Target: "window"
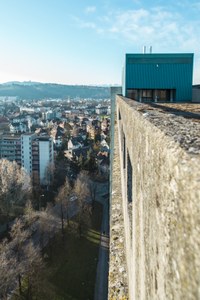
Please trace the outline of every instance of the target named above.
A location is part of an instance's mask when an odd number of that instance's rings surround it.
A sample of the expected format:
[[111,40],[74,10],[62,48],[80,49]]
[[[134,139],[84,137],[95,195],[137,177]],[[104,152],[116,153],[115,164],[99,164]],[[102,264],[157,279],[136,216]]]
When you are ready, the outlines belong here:
[[152,101],[153,99],[153,90],[149,90],[145,89],[146,90],[142,90],[142,101]]
[[157,101],[169,101],[170,99],[170,90],[157,90],[156,97],[157,97]]
[[138,93],[137,89],[127,89],[127,97],[134,100],[138,100]]

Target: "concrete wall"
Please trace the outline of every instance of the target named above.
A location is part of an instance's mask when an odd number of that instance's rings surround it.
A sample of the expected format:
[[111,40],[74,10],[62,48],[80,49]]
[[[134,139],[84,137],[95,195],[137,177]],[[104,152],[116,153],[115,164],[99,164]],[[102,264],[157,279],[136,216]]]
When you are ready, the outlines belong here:
[[112,175],[110,179],[110,196],[110,239],[109,272],[109,277],[108,281],[109,285],[108,292],[108,300],[128,300],[128,289],[127,270],[125,250],[125,241],[124,220],[122,202],[122,192],[120,182],[120,173],[119,152],[118,129],[119,127],[115,126],[114,135],[114,141],[113,146],[111,150],[112,158],[111,169]]
[[[120,167],[121,171],[118,175],[121,179],[121,196],[118,194],[118,202],[121,198],[123,214],[126,263],[129,295],[129,299],[140,299],[144,300],[151,299],[186,299],[200,299],[200,123],[170,114],[163,113],[144,104],[137,103],[117,96],[117,108],[116,115],[118,131]],[[128,200],[128,189],[132,197]],[[130,181],[130,169],[133,173]],[[112,195],[112,203],[116,196]],[[112,223],[111,225],[111,241],[112,239]]]

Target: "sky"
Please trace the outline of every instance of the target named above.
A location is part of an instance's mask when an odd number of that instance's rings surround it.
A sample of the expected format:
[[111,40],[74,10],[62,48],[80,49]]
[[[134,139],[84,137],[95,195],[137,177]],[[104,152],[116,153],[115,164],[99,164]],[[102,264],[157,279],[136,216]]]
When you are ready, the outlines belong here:
[[194,68],[193,83],[200,83],[200,2],[191,0],[164,0],[100,0],[96,1],[88,0],[0,0],[0,83],[11,81],[30,81],[72,84],[89,84],[93,85],[112,84],[121,84],[122,70],[126,53],[142,53],[143,45],[147,47],[152,46],[153,53],[194,53]]

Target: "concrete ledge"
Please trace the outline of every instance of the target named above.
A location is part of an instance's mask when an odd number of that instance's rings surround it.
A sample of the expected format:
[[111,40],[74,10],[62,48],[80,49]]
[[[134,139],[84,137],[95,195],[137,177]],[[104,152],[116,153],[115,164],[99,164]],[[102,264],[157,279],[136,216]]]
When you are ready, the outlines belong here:
[[114,161],[113,162],[113,178],[111,206],[110,213],[111,213],[110,220],[110,252],[109,273],[109,277],[108,300],[124,300],[128,299],[128,292],[127,273],[125,251],[125,245],[124,222],[122,204],[121,184],[120,179],[119,148],[117,127],[115,133]]
[[[111,227],[110,278],[110,299],[122,299],[127,296],[131,300],[139,299],[144,300],[167,300],[172,299],[191,300],[200,299],[200,181],[200,124],[198,114],[198,107],[187,115],[181,111],[169,111],[159,106],[138,103],[122,97],[117,97],[117,125],[115,135],[119,129],[119,139],[115,137],[115,153],[113,175],[113,192],[111,212]],[[129,215],[127,194],[131,184],[132,198],[132,219]],[[129,176],[130,164],[132,172],[131,183]],[[119,288],[122,281],[124,287]],[[114,282],[118,288],[114,288]]]

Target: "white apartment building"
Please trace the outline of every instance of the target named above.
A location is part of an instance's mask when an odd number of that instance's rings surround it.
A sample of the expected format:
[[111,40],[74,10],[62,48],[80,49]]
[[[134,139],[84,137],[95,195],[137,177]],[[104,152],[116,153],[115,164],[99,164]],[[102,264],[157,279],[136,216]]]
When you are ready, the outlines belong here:
[[32,174],[32,141],[35,135],[36,134],[22,134],[21,137],[21,163],[22,167],[24,167],[29,175],[31,176]]
[[40,136],[33,134],[23,134],[21,138],[22,142],[22,166],[26,169],[29,174],[35,178],[38,176],[38,177],[40,184],[44,185],[48,185],[50,183],[51,179],[51,175],[50,168],[53,164],[54,163],[53,140],[51,137],[47,136]]
[[39,173],[40,183],[45,185],[49,185],[49,182],[50,184],[52,178],[50,177],[52,176],[51,172],[51,168],[53,164],[54,160],[53,141],[53,139],[49,137],[41,137],[38,139],[39,149],[39,154],[38,152],[39,158]]
[[35,134],[31,133],[27,133],[20,136],[8,135],[2,135],[0,138],[0,158],[5,158],[11,161],[15,160],[18,164],[22,166],[33,179],[34,182],[38,182],[42,185],[49,185],[52,175],[50,171],[54,163],[53,139],[48,136],[39,136]]

